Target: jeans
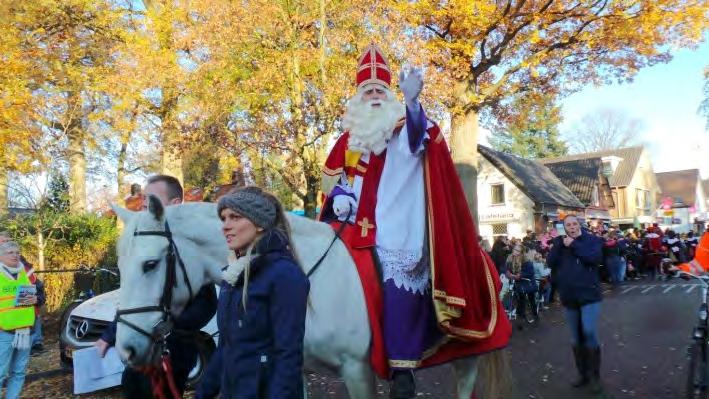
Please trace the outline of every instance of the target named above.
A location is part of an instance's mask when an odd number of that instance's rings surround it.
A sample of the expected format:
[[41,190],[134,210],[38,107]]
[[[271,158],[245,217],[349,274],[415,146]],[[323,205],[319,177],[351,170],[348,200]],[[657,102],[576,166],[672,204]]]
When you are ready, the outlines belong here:
[[36,320],[34,327],[34,330],[31,337],[31,347],[35,347],[34,346],[39,344],[43,344],[43,336],[41,318],[37,315]]
[[598,327],[598,323],[601,307],[601,302],[595,302],[576,308],[565,308],[567,323],[570,329],[572,337],[572,342],[574,346],[585,346],[588,348],[594,349],[599,347]]
[[546,305],[550,304],[551,294],[551,287],[548,283],[542,290],[542,295],[544,299],[544,301]]
[[0,331],[0,385],[1,387],[7,377],[7,382],[6,399],[18,399],[22,391],[22,387],[24,383],[26,368],[28,364],[30,353],[30,349],[18,350],[12,347],[12,344],[15,336],[15,332]]
[[605,260],[605,264],[608,270],[609,276],[611,281],[614,285],[619,284],[623,281],[625,273],[625,267],[626,269],[625,261],[623,258],[616,256],[608,256]]
[[627,269],[627,262],[625,258],[621,257],[620,260],[620,264],[618,277],[618,281],[622,282],[625,278]]

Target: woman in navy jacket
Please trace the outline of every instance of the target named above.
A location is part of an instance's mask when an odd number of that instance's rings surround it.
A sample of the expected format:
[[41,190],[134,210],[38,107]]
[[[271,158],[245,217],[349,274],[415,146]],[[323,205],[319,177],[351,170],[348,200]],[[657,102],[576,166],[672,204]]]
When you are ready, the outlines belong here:
[[211,398],[219,395],[223,399],[299,399],[303,397],[302,371],[303,357],[303,343],[309,282],[294,257],[290,244],[288,225],[282,207],[276,198],[256,187],[247,187],[220,198],[218,205],[219,215],[223,222],[223,233],[230,249],[234,250],[236,256],[226,269],[220,291],[217,318],[219,329],[219,345],[197,394],[197,398]]
[[555,276],[562,304],[565,308],[567,321],[572,335],[573,349],[576,365],[580,376],[579,380],[573,383],[574,388],[589,385],[594,394],[602,392],[602,386],[600,382],[600,347],[597,327],[600,314],[601,290],[598,269],[603,257],[603,240],[583,230],[575,216],[570,215],[563,219],[567,235],[556,237],[547,259],[548,265],[556,272]]

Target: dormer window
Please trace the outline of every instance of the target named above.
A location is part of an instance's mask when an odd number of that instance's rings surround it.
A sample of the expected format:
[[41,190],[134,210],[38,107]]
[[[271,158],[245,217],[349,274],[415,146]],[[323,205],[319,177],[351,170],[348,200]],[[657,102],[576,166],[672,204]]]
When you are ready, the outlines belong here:
[[616,171],[618,166],[623,159],[619,157],[615,156],[609,156],[601,158],[602,164],[602,172],[604,176],[609,177],[613,176]]

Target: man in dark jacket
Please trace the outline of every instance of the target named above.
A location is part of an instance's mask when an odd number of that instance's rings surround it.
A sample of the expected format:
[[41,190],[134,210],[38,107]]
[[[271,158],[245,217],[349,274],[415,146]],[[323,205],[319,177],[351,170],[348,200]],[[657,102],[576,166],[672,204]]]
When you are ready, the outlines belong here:
[[602,250],[603,240],[583,230],[575,216],[570,215],[563,219],[566,235],[555,238],[547,260],[548,265],[554,270],[562,304],[565,308],[567,319],[572,335],[574,345],[573,349],[576,365],[580,376],[579,380],[573,383],[574,388],[589,385],[593,393],[601,393],[603,389],[600,380],[600,346],[598,338],[597,327],[600,314],[601,291],[598,270],[603,255]]
[[[197,294],[174,321],[174,330],[188,333],[188,334],[174,333],[168,336],[166,342],[172,364],[174,381],[180,393],[184,392],[189,374],[196,364],[199,352],[197,337],[189,333],[198,331],[206,325],[216,313],[218,303],[215,286],[209,285],[201,288]],[[130,368],[125,368],[122,378],[122,389],[125,398],[152,398],[152,389],[150,379],[140,372]],[[99,348],[101,357],[109,347],[115,345],[117,324],[115,319],[104,332],[100,340],[106,342],[105,349]],[[166,390],[166,397],[171,397]]]
[[[166,341],[167,348],[170,352],[174,380],[180,392],[184,392],[189,373],[196,365],[199,351],[198,341],[192,333],[196,333],[207,324],[216,313],[217,305],[217,299],[215,285],[203,286],[195,297],[187,304],[184,310],[174,321],[174,330],[187,333],[171,334]],[[171,176],[163,175],[156,175],[149,178],[144,191],[146,196],[151,194],[157,196],[165,207],[182,203],[183,197],[183,189],[178,180]],[[150,379],[143,374],[130,368],[125,368],[122,378],[122,387],[125,398],[152,398],[152,389]],[[95,344],[101,356],[104,356],[109,347],[115,345],[117,322],[114,320]]]

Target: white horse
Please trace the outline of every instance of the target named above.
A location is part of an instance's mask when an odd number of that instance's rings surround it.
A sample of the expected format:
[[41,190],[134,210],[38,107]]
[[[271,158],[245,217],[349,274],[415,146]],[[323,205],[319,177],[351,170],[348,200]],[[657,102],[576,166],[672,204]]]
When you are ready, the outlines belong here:
[[[161,301],[167,266],[166,258],[169,248],[168,238],[158,235],[135,235],[136,232],[163,231],[168,224],[173,241],[186,267],[186,272],[193,292],[197,292],[202,285],[222,282],[221,268],[227,264],[228,249],[222,234],[215,203],[191,203],[163,208],[157,199],[151,198],[148,211],[134,212],[114,206],[115,211],[125,224],[118,246],[121,286],[119,303],[122,310],[158,305]],[[344,381],[350,397],[360,399],[376,398],[375,375],[369,364],[369,348],[371,336],[363,291],[356,267],[345,245],[337,239],[318,269],[311,277],[310,301],[307,313],[304,352],[306,370],[317,370],[324,366],[339,373]],[[334,236],[334,232],[328,224],[293,215],[289,216],[296,255],[306,273],[326,251]],[[124,323],[118,323],[116,347],[124,361],[135,366],[147,364],[154,361],[151,338]],[[452,362],[457,374],[458,399],[471,399],[478,371],[477,357],[471,357]],[[177,271],[177,284],[172,293],[171,309],[174,315],[180,313],[189,299],[189,292],[179,265]],[[155,311],[122,315],[128,322],[148,332],[160,321],[162,313]]]

